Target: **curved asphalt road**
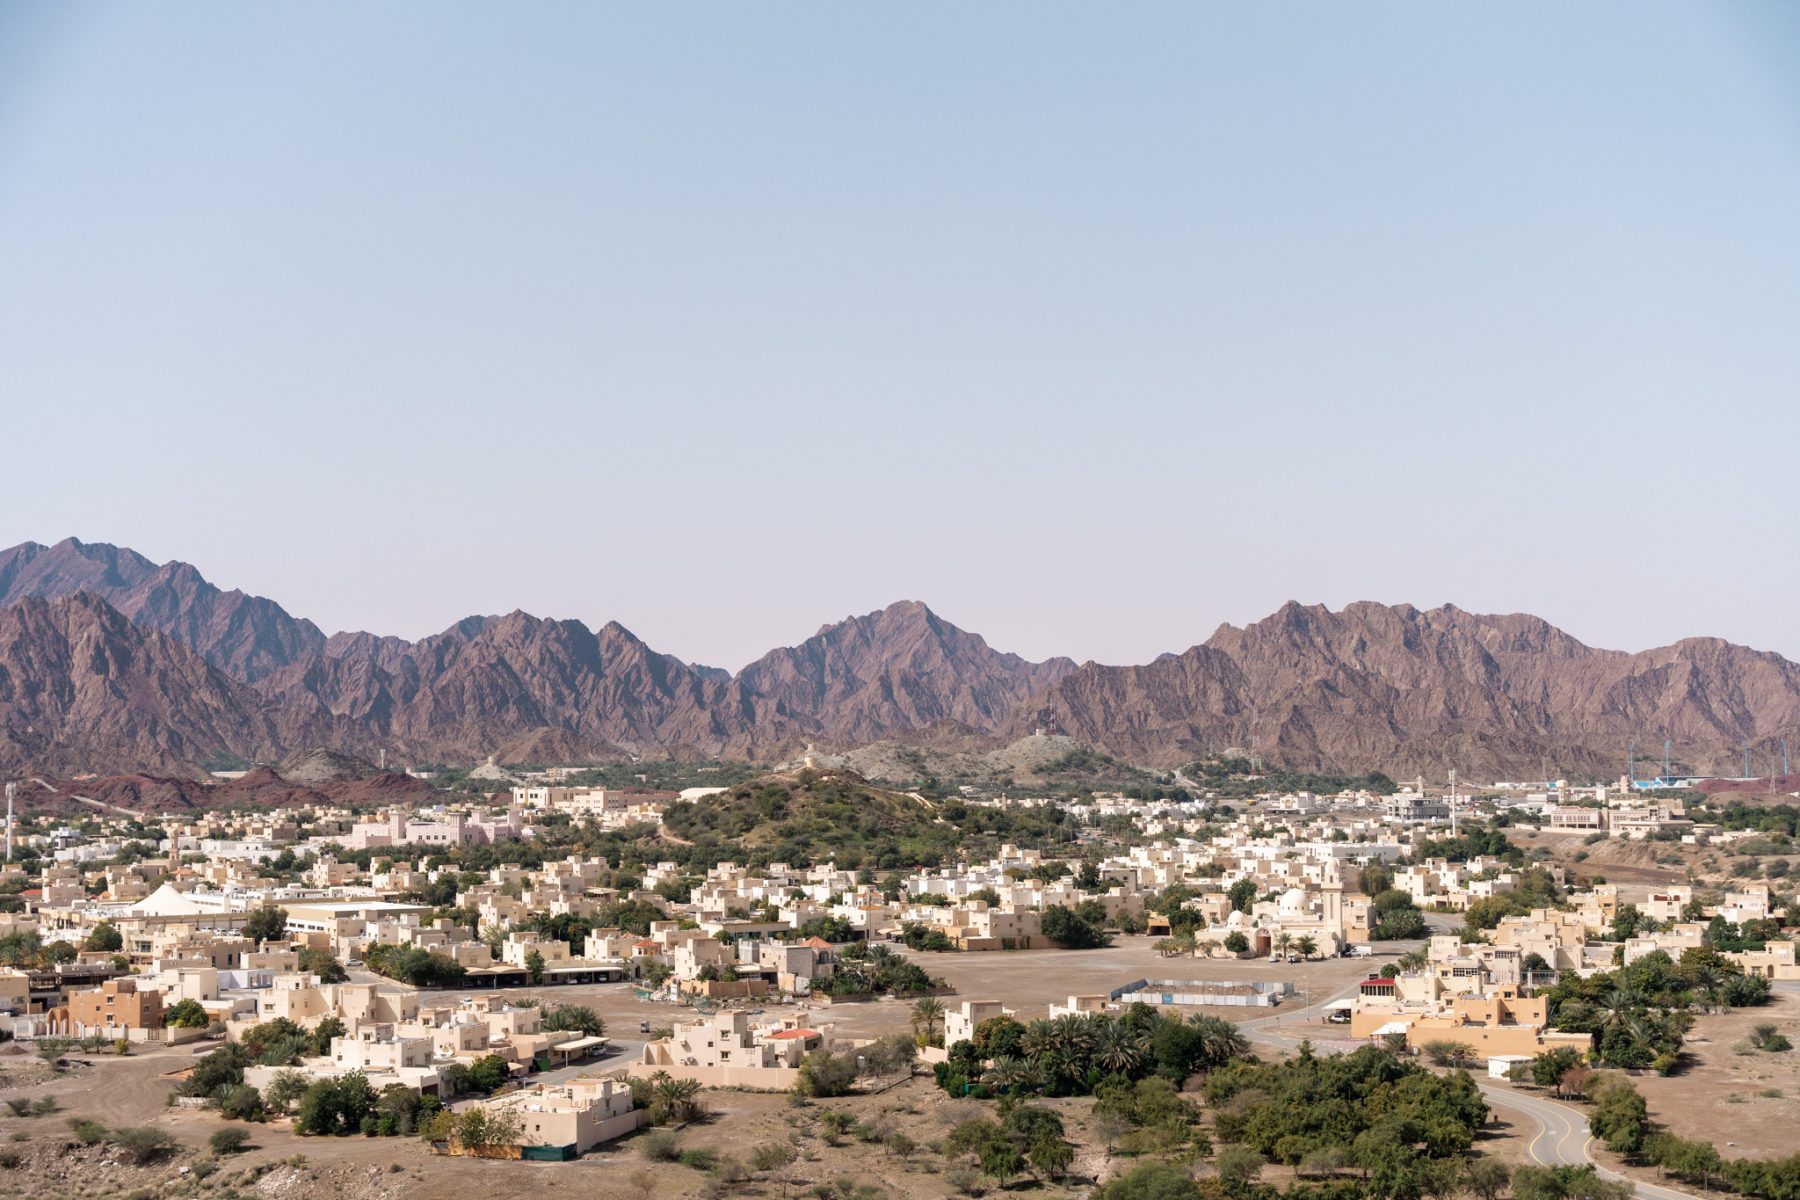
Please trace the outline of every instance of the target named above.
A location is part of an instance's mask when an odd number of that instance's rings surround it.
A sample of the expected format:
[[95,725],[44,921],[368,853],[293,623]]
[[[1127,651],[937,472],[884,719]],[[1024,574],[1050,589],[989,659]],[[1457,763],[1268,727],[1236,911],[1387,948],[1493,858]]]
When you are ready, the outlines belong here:
[[[1584,1112],[1566,1105],[1476,1079],[1477,1085],[1491,1105],[1505,1108],[1528,1117],[1538,1130],[1526,1147],[1529,1160],[1541,1165],[1594,1165],[1600,1177],[1631,1183],[1637,1196],[1650,1200],[1697,1200],[1691,1193],[1627,1178],[1594,1161],[1591,1152],[1592,1139]],[[1285,1051],[1304,1039],[1281,1028],[1284,1023],[1307,1020],[1321,1014],[1328,1003],[1357,995],[1357,988],[1354,984],[1303,1008],[1285,1011],[1238,1023],[1249,1039]],[[1402,953],[1421,943],[1395,943]],[[1439,932],[1439,919],[1430,921]]]

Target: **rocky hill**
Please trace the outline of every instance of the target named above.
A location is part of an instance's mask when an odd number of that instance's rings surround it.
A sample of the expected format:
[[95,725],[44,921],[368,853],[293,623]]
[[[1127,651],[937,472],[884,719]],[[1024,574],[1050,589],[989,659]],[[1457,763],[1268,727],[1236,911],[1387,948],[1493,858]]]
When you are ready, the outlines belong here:
[[1024,661],[910,601],[825,626],[799,646],[776,649],[734,675],[656,651],[623,627],[514,614],[469,618],[417,643],[365,633],[324,634],[270,600],[216,589],[185,563],[155,564],[129,550],[68,540],[49,547],[27,542],[0,557],[0,769],[187,770],[220,755],[270,761],[307,746],[404,761],[602,761],[634,756],[782,761],[813,743],[829,754],[884,740],[968,756],[997,749],[1046,724],[1122,761],[1162,769],[1235,747],[1294,768],[1345,773],[1462,771],[1466,777],[1609,774],[1619,769],[1627,740],[1673,738],[1685,769],[1733,774],[1745,743],[1767,747],[1800,726],[1800,668],[1780,656],[1703,638],[1637,654],[1591,648],[1537,618],[1361,603],[1338,612],[1293,604],[1248,627],[1223,626],[1205,642],[1136,667]]
[[277,756],[286,746],[356,741],[360,733],[318,711],[275,703],[207,662],[196,652],[167,634],[129,622],[119,611],[89,595],[51,601],[30,598],[0,611],[0,771],[77,771],[184,770],[222,754],[246,758]]
[[1292,767],[1349,772],[1440,773],[1455,766],[1468,778],[1538,775],[1546,766],[1563,774],[1606,774],[1621,770],[1628,740],[1673,739],[1690,770],[1731,772],[1745,744],[1770,746],[1800,721],[1800,668],[1782,657],[1707,638],[1635,654],[1590,648],[1533,616],[1477,616],[1449,606],[1431,610],[1361,603],[1338,612],[1293,604],[1244,629],[1224,625],[1206,643],[1140,667],[1086,665],[1049,688],[1042,700],[1062,729],[1134,762],[1168,767],[1231,746]]
[[236,591],[223,591],[207,582],[193,566],[179,561],[158,565],[132,550],[69,538],[50,547],[30,542],[0,551],[0,606],[9,606],[26,597],[57,599],[85,593],[102,599],[137,624],[166,633],[199,652],[205,660],[241,682],[255,682],[281,666],[325,649],[326,636],[309,621],[295,619],[273,601]]

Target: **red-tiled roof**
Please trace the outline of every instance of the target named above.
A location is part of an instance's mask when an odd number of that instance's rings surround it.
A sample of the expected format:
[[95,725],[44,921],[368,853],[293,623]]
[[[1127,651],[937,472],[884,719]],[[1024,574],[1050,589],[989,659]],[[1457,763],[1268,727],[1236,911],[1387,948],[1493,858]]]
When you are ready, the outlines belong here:
[[801,1028],[791,1029],[781,1030],[767,1035],[769,1040],[778,1040],[802,1038],[812,1038],[822,1036],[817,1030]]

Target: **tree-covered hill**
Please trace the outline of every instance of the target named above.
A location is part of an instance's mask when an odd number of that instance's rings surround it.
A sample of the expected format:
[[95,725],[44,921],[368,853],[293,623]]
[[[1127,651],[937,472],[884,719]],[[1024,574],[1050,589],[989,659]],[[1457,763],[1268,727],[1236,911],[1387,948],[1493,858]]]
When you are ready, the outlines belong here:
[[665,813],[665,832],[682,841],[716,847],[719,860],[781,861],[796,865],[832,860],[845,867],[900,868],[937,865],[956,858],[961,851],[980,854],[1004,842],[1047,848],[1075,841],[1075,829],[1056,808],[1010,809],[965,804],[957,800],[933,801],[878,787],[850,771],[804,771],[765,775],[704,800],[674,804]]

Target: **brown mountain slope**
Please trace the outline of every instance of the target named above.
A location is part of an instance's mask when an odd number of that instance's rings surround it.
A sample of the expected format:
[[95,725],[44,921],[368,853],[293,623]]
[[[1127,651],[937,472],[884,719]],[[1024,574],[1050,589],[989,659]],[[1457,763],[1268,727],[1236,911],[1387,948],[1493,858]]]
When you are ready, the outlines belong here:
[[894,732],[954,727],[991,731],[1037,690],[1075,668],[1067,659],[1038,664],[991,650],[983,640],[944,621],[921,604],[906,602],[826,627],[800,646],[775,651],[734,677],[656,652],[615,621],[593,632],[577,621],[549,621],[519,612],[460,625],[397,654],[382,640],[356,638],[277,671],[259,684],[264,693],[289,704],[318,703],[413,755],[465,759],[511,747],[571,759],[664,753],[777,757],[813,741],[852,745]]
[[1476,616],[1449,606],[1428,611],[1363,603],[1338,612],[1292,604],[1246,629],[1224,626],[1202,645],[1141,667],[1084,666],[1049,689],[1044,701],[1064,730],[1135,762],[1174,766],[1197,755],[1236,746],[1300,768],[1434,773],[1456,766],[1469,778],[1537,774],[1546,765],[1565,774],[1604,774],[1621,769],[1628,739],[1670,736],[1692,768],[1729,771],[1745,743],[1767,743],[1800,726],[1800,668],[1779,656],[1702,638],[1636,654],[1590,648],[1532,616]]
[[[579,622],[545,620],[518,612],[501,617],[472,617],[417,643],[360,632],[325,636],[266,599],[218,590],[185,563],[156,564],[128,549],[68,539],[49,548],[30,542],[0,553],[0,601],[96,594],[139,624],[171,634],[235,678],[310,721],[321,709],[378,745],[413,758],[464,760],[503,750],[572,759],[670,753],[779,758],[813,741],[849,746],[894,733],[933,737],[991,733],[1029,697],[1075,668],[1067,658],[1036,664],[1002,653],[912,601],[827,626],[798,646],[775,650],[736,676],[656,652],[616,622],[592,631]],[[143,765],[167,766],[168,756]]]
[[[599,628],[516,613],[468,619],[418,643],[359,632],[323,637],[270,601],[217,590],[182,563],[157,566],[128,550],[69,541],[50,548],[29,544],[0,553],[0,600],[93,587],[125,604],[140,630],[99,601],[17,602],[1,612],[10,638],[0,648],[0,760],[48,769],[189,768],[219,752],[268,759],[311,745],[406,761],[571,761],[635,755],[726,755],[774,762],[811,743],[837,751],[891,737],[918,745],[990,746],[1032,730],[1045,710],[1062,730],[1131,763],[1166,766],[1234,746],[1301,768],[1440,773],[1453,765],[1467,776],[1605,775],[1619,770],[1626,741],[1671,738],[1686,769],[1733,773],[1745,743],[1767,746],[1800,726],[1800,668],[1778,656],[1704,638],[1634,654],[1590,648],[1538,618],[1360,603],[1338,612],[1293,604],[1248,627],[1222,626],[1206,643],[1138,667],[1023,661],[910,601],[826,626],[800,645],[773,651],[734,676],[656,652],[616,622]],[[210,674],[185,645],[221,667]]]
[[945,622],[920,602],[902,601],[880,611],[823,627],[800,646],[775,650],[741,671],[730,690],[771,700],[779,711],[815,722],[821,735],[839,743],[865,744],[898,729],[922,729],[943,721],[988,731],[1001,726],[1030,696],[1076,669],[1072,660],[1060,657],[1039,664],[991,649],[983,638]]
[[172,637],[132,623],[103,601],[84,595],[58,600],[27,599],[0,611],[0,770],[86,770],[183,769],[221,752],[248,757],[272,755],[282,747],[347,739],[354,734],[320,713],[276,705],[226,675]]
[[53,599],[84,593],[100,597],[136,623],[170,634],[236,679],[251,683],[300,657],[323,650],[327,639],[311,622],[296,619],[271,600],[216,588],[185,562],[155,564],[132,550],[70,538],[48,547],[30,541],[0,552],[0,606],[9,606],[26,597]]
[[578,621],[550,621],[517,612],[460,626],[416,643],[399,655],[375,641],[371,658],[346,645],[337,655],[318,654],[274,673],[260,685],[269,696],[290,704],[315,703],[354,722],[404,754],[457,759],[478,758],[525,737],[574,758],[657,751],[663,744],[659,728],[678,712],[701,704],[702,676],[678,660],[655,652],[615,622],[595,633]]

